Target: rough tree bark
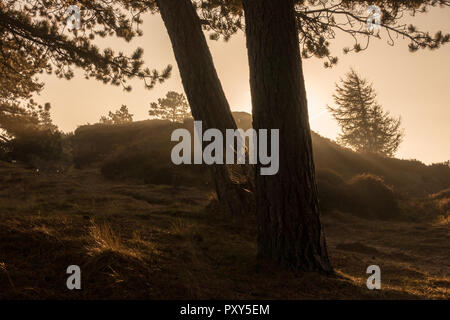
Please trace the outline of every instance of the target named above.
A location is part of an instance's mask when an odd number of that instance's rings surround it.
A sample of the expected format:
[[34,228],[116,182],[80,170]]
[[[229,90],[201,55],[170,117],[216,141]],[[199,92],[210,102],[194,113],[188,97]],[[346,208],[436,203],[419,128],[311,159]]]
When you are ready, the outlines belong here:
[[305,89],[295,17],[293,0],[243,0],[245,13],[247,44],[250,70],[250,81],[253,106],[253,129],[280,129],[280,165],[278,174],[271,176],[259,175],[259,165],[256,166],[255,183],[256,210],[258,227],[258,257],[275,261],[291,269],[306,271],[333,272],[329,260],[323,230],[319,216],[318,195],[316,183]]
[[[172,45],[186,95],[189,102],[194,119],[203,122],[203,130],[214,128],[221,130],[224,135],[226,129],[237,129],[236,125],[215,68],[211,54],[201,27],[201,23],[191,0],[157,0],[161,15],[168,32]],[[219,203],[234,216],[248,215],[253,206],[251,188],[251,184],[247,178],[246,167],[241,167],[222,165],[212,165],[211,168]]]

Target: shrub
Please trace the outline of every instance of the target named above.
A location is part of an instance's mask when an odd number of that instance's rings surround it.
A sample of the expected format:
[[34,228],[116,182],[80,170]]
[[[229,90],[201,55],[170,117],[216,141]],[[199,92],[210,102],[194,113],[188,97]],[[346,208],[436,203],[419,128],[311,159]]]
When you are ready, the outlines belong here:
[[321,209],[325,212],[336,210],[353,214],[363,218],[388,220],[387,219],[401,218],[401,211],[398,202],[397,195],[391,187],[387,185],[381,177],[369,174],[363,174],[355,176],[347,182],[337,173],[330,169],[319,169],[316,174],[319,193],[319,197]]
[[369,174],[362,174],[351,179],[347,185],[347,191],[352,200],[347,203],[349,211],[357,215],[367,218],[390,219],[399,218],[400,210],[395,192],[391,187],[387,185],[381,177]]
[[345,192],[345,182],[343,178],[339,174],[334,171],[330,169],[320,169],[316,171],[317,182],[319,194],[319,200],[321,208],[324,212],[330,211],[333,209],[344,210],[347,197],[347,195]]
[[62,141],[60,132],[49,130],[30,130],[18,136],[9,142],[6,147],[8,151],[8,157],[15,160],[20,160],[28,163],[37,158],[44,160],[56,160],[60,159],[62,152]]
[[443,190],[435,194],[431,195],[431,197],[434,201],[435,204],[438,209],[440,214],[445,216],[449,216],[450,214],[450,188]]

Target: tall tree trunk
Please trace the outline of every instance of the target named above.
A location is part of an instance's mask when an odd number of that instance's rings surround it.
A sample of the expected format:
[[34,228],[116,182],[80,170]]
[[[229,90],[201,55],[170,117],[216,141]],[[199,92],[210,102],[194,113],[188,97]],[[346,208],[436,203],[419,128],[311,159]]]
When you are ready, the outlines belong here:
[[329,260],[323,230],[319,216],[318,196],[313,158],[305,88],[299,48],[299,42],[294,14],[294,0],[243,0],[245,13],[247,44],[250,69],[250,81],[253,106],[253,129],[280,129],[280,165],[278,174],[271,176],[263,176],[259,174],[259,165],[255,166],[256,210],[258,226],[258,253],[261,258],[273,260],[289,268],[306,271],[333,272]]
[[[157,0],[161,15],[168,32],[172,45],[186,95],[188,99],[194,119],[203,122],[203,129],[217,128],[225,135],[225,130],[237,128],[215,68],[211,54],[201,27],[201,23],[191,0]],[[252,202],[251,183],[249,186],[245,167],[241,167],[222,165],[212,165],[211,168],[218,198],[221,205],[234,216],[247,215],[253,206]],[[239,175],[239,179],[233,178]]]

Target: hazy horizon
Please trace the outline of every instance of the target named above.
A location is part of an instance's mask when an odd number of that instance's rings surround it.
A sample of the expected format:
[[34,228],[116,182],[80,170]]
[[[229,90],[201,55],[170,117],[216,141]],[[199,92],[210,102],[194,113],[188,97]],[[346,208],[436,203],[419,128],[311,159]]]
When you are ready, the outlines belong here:
[[[314,58],[303,60],[303,66],[307,90],[311,128],[318,133],[334,140],[339,132],[339,127],[324,107],[328,104],[333,105],[334,84],[352,68],[372,82],[378,95],[378,102],[394,116],[401,116],[406,137],[395,157],[407,159],[417,159],[428,164],[450,160],[450,131],[448,127],[450,112],[446,98],[446,92],[450,78],[450,58],[450,46],[446,45],[436,51],[424,50],[414,53],[408,52],[407,41],[399,39],[393,47],[388,45],[384,33],[381,40],[372,40],[368,50],[360,53],[344,55],[341,51],[343,47],[352,45],[352,39],[347,36],[338,35],[338,39],[332,42],[332,53],[340,58],[338,65],[331,69],[324,69],[322,60]],[[128,53],[140,45],[144,50],[144,60],[151,69],[155,68],[160,70],[170,63],[174,67],[171,78],[163,84],[159,84],[152,90],[145,90],[142,82],[137,80],[131,82],[133,89],[130,93],[124,92],[121,87],[106,85],[94,80],[85,80],[81,72],[76,71],[76,77],[69,81],[57,79],[54,75],[40,77],[46,83],[45,88],[36,100],[41,103],[50,102],[52,106],[52,117],[56,125],[64,132],[74,131],[77,126],[97,122],[102,115],[106,115],[110,110],[116,110],[123,104],[127,105],[135,121],[148,119],[149,104],[171,91],[184,92],[168,36],[159,14],[151,16],[146,16],[143,23],[144,36],[129,43],[119,40],[98,40],[102,47],[111,46],[116,52],[118,47]],[[244,33],[239,31],[229,42],[208,40],[217,70],[232,110],[252,113],[248,76],[248,64]],[[435,9],[429,13],[415,18],[411,21],[420,28],[433,33],[440,29],[447,32],[450,30],[449,9]]]

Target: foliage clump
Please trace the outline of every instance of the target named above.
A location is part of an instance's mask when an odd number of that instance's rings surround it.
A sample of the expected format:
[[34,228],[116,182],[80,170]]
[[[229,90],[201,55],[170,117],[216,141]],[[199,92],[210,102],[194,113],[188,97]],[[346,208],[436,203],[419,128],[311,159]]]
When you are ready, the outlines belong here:
[[175,92],[170,90],[166,95],[166,97],[158,99],[158,103],[152,102],[150,105],[149,115],[155,119],[168,120],[172,122],[178,122],[182,123],[186,119],[190,117],[190,108],[188,103],[184,94]]

